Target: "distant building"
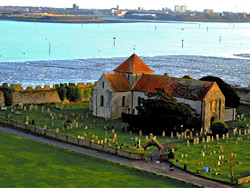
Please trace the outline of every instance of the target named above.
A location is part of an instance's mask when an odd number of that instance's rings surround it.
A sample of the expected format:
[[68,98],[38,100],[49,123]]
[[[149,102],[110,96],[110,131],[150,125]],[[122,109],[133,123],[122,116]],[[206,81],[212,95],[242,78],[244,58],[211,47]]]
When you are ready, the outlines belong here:
[[80,7],[76,4],[73,4],[73,10],[78,10],[79,8]]
[[186,13],[187,11],[187,6],[183,5],[181,6],[177,5],[174,7],[174,11],[180,13]]
[[139,12],[140,10],[144,10],[144,7],[138,7]]
[[213,13],[213,9],[204,9],[203,12],[204,13],[212,14]]
[[176,12],[181,12],[181,6],[177,5],[175,5],[174,10]]

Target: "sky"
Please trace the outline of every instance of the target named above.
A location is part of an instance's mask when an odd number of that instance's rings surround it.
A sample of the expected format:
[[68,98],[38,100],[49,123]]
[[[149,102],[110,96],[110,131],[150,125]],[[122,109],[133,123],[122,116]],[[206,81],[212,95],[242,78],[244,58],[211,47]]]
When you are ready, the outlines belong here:
[[173,9],[175,5],[186,5],[188,10],[196,10],[201,11],[204,9],[212,9],[216,12],[228,11],[237,12],[245,12],[250,13],[250,0],[87,0],[30,0],[0,0],[0,6],[5,6],[9,5],[16,6],[39,6],[46,7],[67,8],[71,8],[75,2],[81,8],[91,8],[102,9],[115,7],[119,4],[120,9],[137,9],[138,7],[142,7],[146,9],[155,9],[157,10],[166,7]]

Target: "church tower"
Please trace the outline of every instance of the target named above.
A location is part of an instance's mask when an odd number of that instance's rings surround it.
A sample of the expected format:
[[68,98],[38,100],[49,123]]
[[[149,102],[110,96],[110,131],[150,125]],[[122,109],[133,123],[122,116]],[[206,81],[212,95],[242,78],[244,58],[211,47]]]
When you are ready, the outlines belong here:
[[131,86],[133,86],[138,80],[141,76],[143,74],[153,74],[154,71],[149,68],[136,54],[134,54],[132,55],[120,65],[115,69],[113,71],[116,73],[123,73],[127,79]]

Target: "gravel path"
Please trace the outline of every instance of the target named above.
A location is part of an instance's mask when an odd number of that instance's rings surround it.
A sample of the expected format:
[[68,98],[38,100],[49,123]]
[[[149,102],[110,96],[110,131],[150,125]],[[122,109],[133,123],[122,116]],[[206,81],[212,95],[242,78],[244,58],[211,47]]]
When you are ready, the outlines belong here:
[[221,187],[226,188],[231,186],[226,185],[199,177],[189,173],[187,173],[182,170],[176,168],[171,172],[169,169],[169,164],[167,163],[158,163],[155,161],[150,161],[148,158],[144,161],[136,161],[102,152],[69,144],[40,136],[35,135],[24,132],[18,130],[3,126],[0,126],[0,131],[7,133],[16,135],[43,142],[45,143],[54,145],[59,147],[78,152],[93,156],[104,159],[116,162],[138,168],[148,171],[165,175],[175,178],[190,182],[195,184],[200,185],[207,187]]

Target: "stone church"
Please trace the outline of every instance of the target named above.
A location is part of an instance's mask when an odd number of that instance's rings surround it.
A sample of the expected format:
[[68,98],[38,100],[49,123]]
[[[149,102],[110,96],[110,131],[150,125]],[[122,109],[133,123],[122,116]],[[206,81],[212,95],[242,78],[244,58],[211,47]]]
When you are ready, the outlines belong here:
[[189,104],[197,113],[201,119],[203,128],[205,129],[209,129],[212,121],[216,120],[220,120],[224,121],[225,107],[225,98],[216,82],[210,82],[190,79],[170,77],[165,75],[154,75],[152,70],[135,54],[133,54],[125,61],[114,70],[114,74],[103,74],[94,86],[90,102],[90,110],[94,116],[98,116],[110,119],[115,119],[120,118],[122,113],[130,113],[137,114],[136,106],[138,105],[138,99],[144,97],[146,93],[155,92],[155,88],[164,88],[166,92],[167,92],[177,99],[178,102]]

